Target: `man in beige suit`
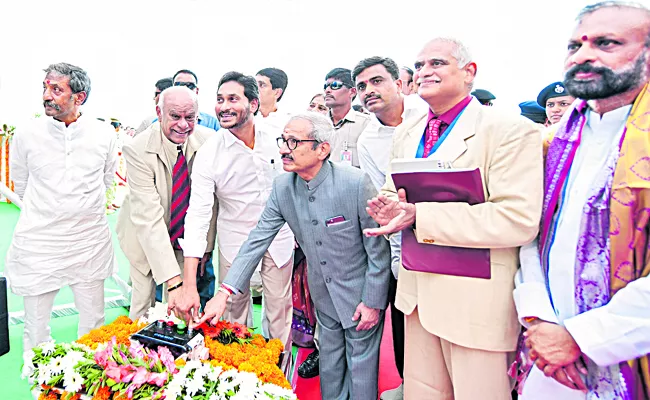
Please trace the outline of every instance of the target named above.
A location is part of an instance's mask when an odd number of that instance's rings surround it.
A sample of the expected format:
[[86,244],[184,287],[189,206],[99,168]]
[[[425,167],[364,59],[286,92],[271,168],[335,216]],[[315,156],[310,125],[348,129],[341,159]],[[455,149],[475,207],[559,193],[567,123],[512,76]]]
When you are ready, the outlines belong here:
[[[130,315],[131,319],[140,318],[155,302],[155,284],[167,283],[169,308],[172,309],[181,292],[182,279],[183,255],[177,240],[172,240],[171,222],[174,172],[179,157],[184,156],[189,174],[182,175],[188,185],[186,202],[189,202],[189,178],[195,153],[215,131],[197,125],[198,101],[195,93],[185,87],[171,87],[162,92],[156,108],[159,120],[122,148],[127,164],[127,182],[129,191],[120,212],[116,229],[120,246],[131,264],[130,275],[132,283],[132,293]],[[204,265],[214,248],[215,230],[215,217],[211,222],[206,253],[202,261]],[[184,209],[179,217],[184,219]]]
[[504,400],[510,398],[511,385],[507,373],[520,330],[512,297],[513,279],[518,266],[518,247],[533,240],[537,233],[541,210],[542,176],[542,147],[539,128],[522,117],[502,113],[493,108],[483,107],[470,94],[477,67],[464,45],[455,39],[435,39],[423,47],[415,63],[418,94],[431,106],[428,114],[406,120],[395,132],[391,159],[429,156],[452,164],[454,168],[481,168],[486,203],[471,206],[465,203],[407,203],[408,193],[396,189],[389,173],[381,194],[368,202],[368,212],[382,227],[365,231],[367,236],[386,235],[406,229],[414,229],[418,242],[444,246],[491,249],[491,280],[410,271],[400,267],[396,305],[405,315],[405,399],[463,400],[486,399]]

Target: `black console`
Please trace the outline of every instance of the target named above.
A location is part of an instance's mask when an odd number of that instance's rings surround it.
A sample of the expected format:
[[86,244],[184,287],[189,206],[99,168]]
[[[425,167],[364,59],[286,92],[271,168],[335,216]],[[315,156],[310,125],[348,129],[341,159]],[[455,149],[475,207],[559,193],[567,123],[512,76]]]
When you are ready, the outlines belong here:
[[198,344],[203,344],[203,336],[199,330],[193,330],[183,325],[177,325],[170,321],[159,320],[149,325],[132,335],[131,338],[139,342],[146,347],[156,350],[160,346],[168,347],[172,354],[176,357],[189,352],[195,348]]
[[8,327],[9,323],[7,301],[8,303],[7,290],[7,285],[6,278],[2,277],[0,279],[0,356],[1,356],[9,352],[10,348],[9,341],[9,336]]

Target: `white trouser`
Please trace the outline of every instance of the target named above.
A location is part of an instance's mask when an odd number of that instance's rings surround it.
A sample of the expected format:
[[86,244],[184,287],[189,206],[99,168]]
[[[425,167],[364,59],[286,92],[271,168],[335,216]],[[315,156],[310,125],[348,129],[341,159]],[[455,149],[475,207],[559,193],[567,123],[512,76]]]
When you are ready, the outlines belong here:
[[[24,296],[24,325],[23,346],[24,352],[40,344],[51,340],[49,324],[55,298],[59,290],[33,296]],[[78,338],[79,337],[104,324],[104,280],[98,280],[70,285],[74,298],[75,306],[79,312]]]

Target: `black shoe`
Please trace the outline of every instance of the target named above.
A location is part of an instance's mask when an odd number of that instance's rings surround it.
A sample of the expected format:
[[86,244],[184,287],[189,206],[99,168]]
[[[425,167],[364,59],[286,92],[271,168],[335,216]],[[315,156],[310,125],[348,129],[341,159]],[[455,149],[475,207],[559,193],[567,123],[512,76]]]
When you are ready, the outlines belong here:
[[319,352],[317,348],[308,356],[298,368],[298,375],[302,378],[311,378],[315,377],[319,375]]

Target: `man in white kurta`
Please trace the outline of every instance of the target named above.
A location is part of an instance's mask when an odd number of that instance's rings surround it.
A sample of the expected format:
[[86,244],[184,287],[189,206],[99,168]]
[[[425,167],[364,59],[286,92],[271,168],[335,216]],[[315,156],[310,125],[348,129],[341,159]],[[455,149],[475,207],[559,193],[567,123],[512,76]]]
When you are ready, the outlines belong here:
[[[222,77],[218,87],[216,113],[222,128],[217,135],[209,139],[197,153],[192,172],[190,204],[185,221],[185,235],[182,245],[185,258],[184,292],[187,293],[196,265],[197,255],[204,250],[215,194],[219,205],[217,224],[219,255],[219,282],[222,282],[241,247],[257,224],[273,187],[273,180],[277,174],[284,173],[275,135],[256,125],[254,116],[259,106],[258,87],[254,78],[231,71]],[[279,338],[285,345],[285,350],[291,352],[291,330],[292,312],[291,283],[294,236],[286,223],[273,241],[261,263],[261,275],[265,301],[264,323],[271,338]],[[231,297],[224,319],[252,326],[250,290]]]
[[11,168],[16,191],[24,203],[6,259],[6,273],[12,293],[24,297],[25,320],[24,335],[24,351],[50,339],[49,321],[55,297],[61,287],[70,286],[80,315],[78,336],[104,324],[104,280],[112,274],[115,264],[110,232],[106,217],[106,190],[111,186],[117,165],[116,136],[110,126],[96,119],[81,115],[79,109],[90,91],[90,81],[83,69],[62,63],[50,66],[46,71],[43,98],[46,116],[37,119],[15,133],[11,156]]
[[[580,16],[578,25],[570,42],[565,84],[578,98],[589,100],[583,109],[583,100],[577,101],[561,120],[554,140],[558,140],[576,115],[583,113],[584,121],[574,158],[570,165],[561,196],[550,223],[555,228],[545,241],[546,268],[542,259],[538,240],[522,248],[520,253],[521,267],[516,277],[515,302],[521,323],[529,330],[526,336],[533,360],[537,359],[523,387],[523,399],[583,400],[588,399],[628,399],[619,388],[624,387],[636,394],[632,399],[646,399],[648,389],[641,388],[639,380],[630,388],[622,372],[611,381],[589,379],[595,368],[606,368],[650,354],[650,279],[646,277],[622,278],[631,281],[622,288],[604,305],[580,312],[584,296],[579,282],[598,280],[591,277],[593,270],[579,268],[584,262],[599,269],[609,268],[609,263],[594,264],[600,259],[587,259],[584,252],[585,229],[594,199],[594,192],[613,170],[609,164],[626,136],[632,135],[628,124],[641,121],[632,119],[632,104],[641,97],[648,78],[647,60],[649,43],[644,41],[650,32],[650,13],[647,9],[624,6],[609,6],[586,8]],[[560,367],[542,360],[552,352],[564,358],[574,353],[582,356],[573,367],[573,362]],[[608,233],[617,235],[616,230],[635,230],[625,220],[616,225],[614,213],[607,216],[613,222]],[[628,49],[614,42],[604,49],[600,42],[610,35],[612,40],[626,38]],[[634,201],[607,193],[609,203]],[[599,292],[591,289],[596,296],[587,300],[595,304]],[[591,366],[589,372],[583,368],[583,359]],[[612,246],[607,261],[618,250]],[[626,156],[625,151],[620,151],[618,163]],[[636,110],[635,115],[646,113],[650,110]],[[547,168],[547,180],[554,173]],[[589,228],[587,234],[598,235]],[[595,75],[592,66],[600,69]],[[550,149],[547,158],[553,157]],[[639,267],[645,262],[640,258]],[[648,229],[640,225],[636,229]]]

